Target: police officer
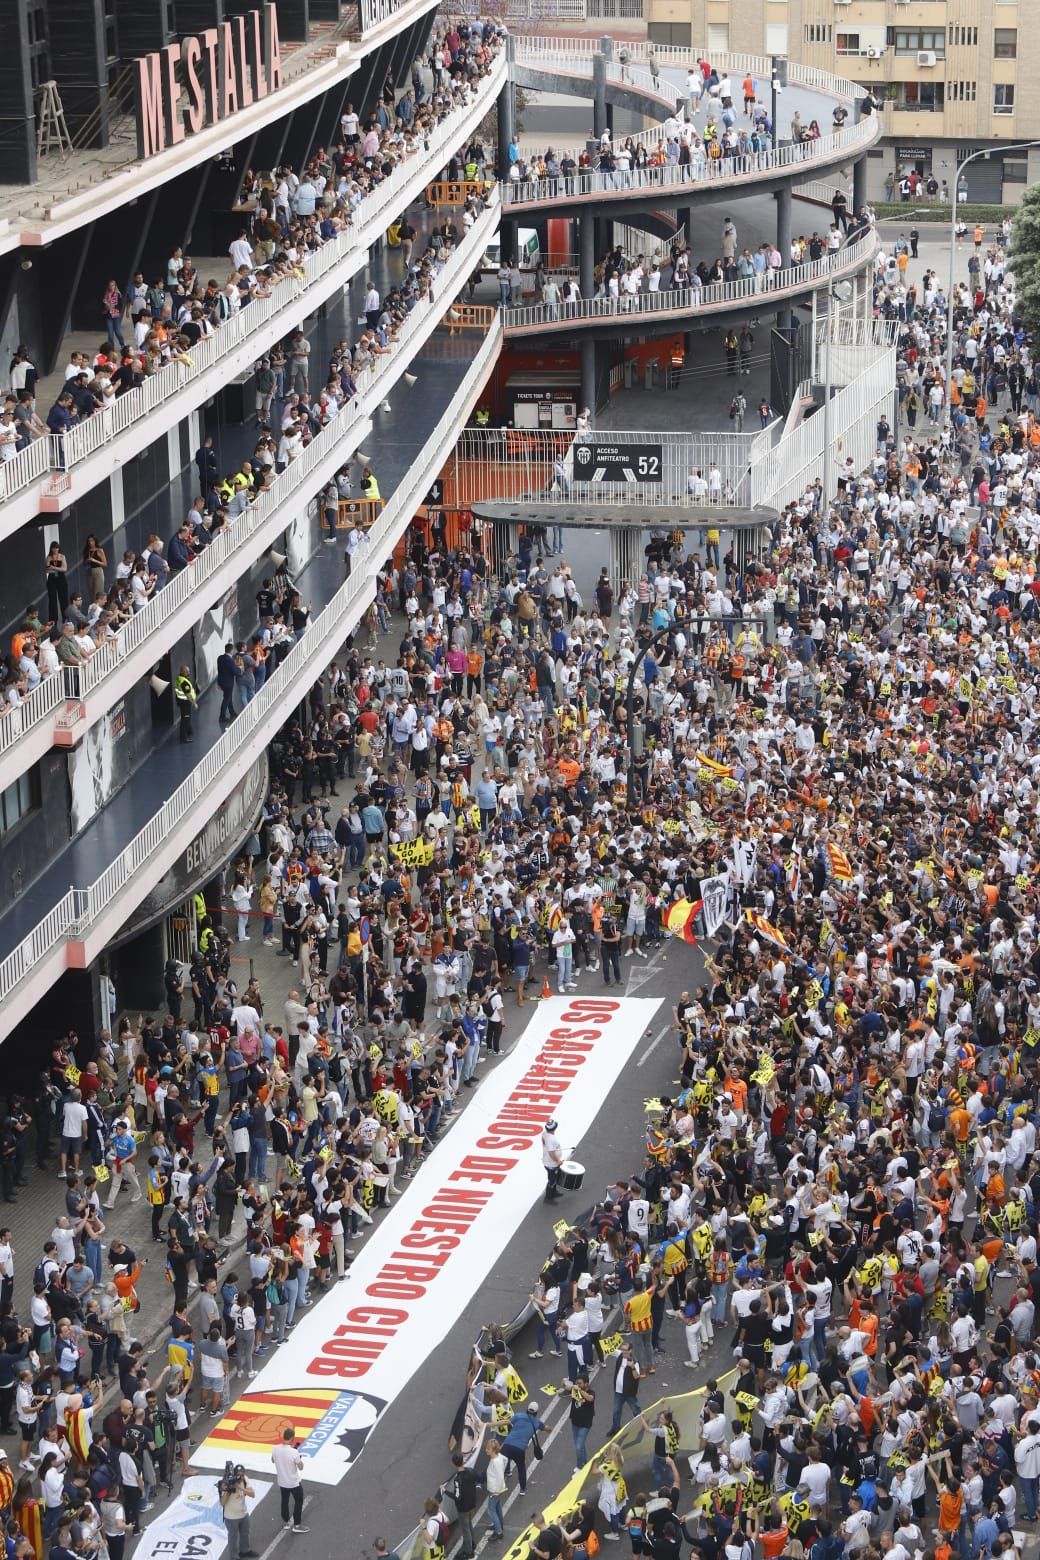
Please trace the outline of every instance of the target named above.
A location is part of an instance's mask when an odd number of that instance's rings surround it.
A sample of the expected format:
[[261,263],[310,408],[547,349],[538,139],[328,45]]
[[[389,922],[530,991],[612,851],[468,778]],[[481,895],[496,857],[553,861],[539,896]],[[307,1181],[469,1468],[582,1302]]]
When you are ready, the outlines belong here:
[[175,683],[174,692],[180,718],[180,740],[181,744],[193,741],[192,717],[197,701],[197,692],[190,676],[190,668],[186,665],[181,665]]

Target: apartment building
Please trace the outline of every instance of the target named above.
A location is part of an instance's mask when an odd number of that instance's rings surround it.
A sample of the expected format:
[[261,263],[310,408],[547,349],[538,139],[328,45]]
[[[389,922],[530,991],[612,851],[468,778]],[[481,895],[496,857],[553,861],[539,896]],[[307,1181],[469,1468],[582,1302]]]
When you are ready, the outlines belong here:
[[972,201],[1015,204],[1028,184],[1040,177],[1040,149],[1018,150],[1019,143],[1040,139],[1040,56],[1027,39],[1037,12],[1023,0],[648,0],[649,37],[654,43],[707,48],[709,54],[739,49],[760,55],[782,55],[806,65],[843,73],[883,100],[884,139],[869,155],[868,195],[875,200],[886,197],[896,179],[913,169],[950,189],[959,163],[975,150],[990,150],[966,168],[961,193]]

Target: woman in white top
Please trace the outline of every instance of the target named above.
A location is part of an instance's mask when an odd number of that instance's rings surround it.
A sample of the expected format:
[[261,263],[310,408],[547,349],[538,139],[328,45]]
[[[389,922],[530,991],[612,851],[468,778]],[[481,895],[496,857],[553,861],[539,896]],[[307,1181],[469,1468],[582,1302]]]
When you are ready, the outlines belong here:
[[39,1470],[39,1475],[44,1501],[44,1510],[42,1528],[44,1539],[48,1538],[57,1528],[64,1509],[64,1479],[65,1461],[60,1453],[51,1451],[45,1456]]
[[486,1471],[486,1485],[488,1497],[488,1513],[492,1526],[492,1537],[497,1540],[502,1538],[504,1529],[501,1500],[506,1489],[507,1461],[500,1451],[500,1443],[492,1437],[487,1444],[488,1461]]
[[110,1560],[123,1560],[126,1537],[132,1526],[126,1521],[125,1510],[120,1499],[120,1488],[118,1484],[112,1484],[100,1506],[100,1524]]
[[187,1398],[190,1383],[177,1371],[170,1377],[165,1394],[165,1407],[174,1419],[174,1433],[177,1450],[181,1460],[183,1473],[186,1478],[190,1471],[189,1463],[190,1451],[190,1422],[187,1407]]
[[236,1373],[245,1375],[249,1378],[255,1377],[256,1371],[253,1366],[253,1353],[255,1344],[256,1316],[247,1292],[240,1290],[231,1309],[231,1315],[235,1328],[235,1341]]

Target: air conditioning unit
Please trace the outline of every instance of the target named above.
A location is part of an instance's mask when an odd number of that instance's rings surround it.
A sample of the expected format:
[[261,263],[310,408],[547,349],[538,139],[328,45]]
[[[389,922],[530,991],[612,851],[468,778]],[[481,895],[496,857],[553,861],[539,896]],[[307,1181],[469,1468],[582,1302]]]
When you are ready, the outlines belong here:
[[867,57],[871,59],[881,59],[885,53],[885,46],[872,46],[867,48]]
[[918,51],[917,56],[917,64],[921,67],[934,67],[937,62],[937,56],[935,52],[931,51]]

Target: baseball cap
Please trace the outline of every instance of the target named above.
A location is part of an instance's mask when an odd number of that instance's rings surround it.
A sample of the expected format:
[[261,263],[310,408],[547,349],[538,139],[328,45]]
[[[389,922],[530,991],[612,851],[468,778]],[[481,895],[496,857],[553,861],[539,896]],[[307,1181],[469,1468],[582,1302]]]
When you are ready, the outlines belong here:
[[526,1407],[528,1412],[536,1412],[538,1408],[538,1401],[532,1399],[528,1401]]
[[552,1131],[556,1129],[558,1124],[555,1119],[550,1119],[545,1124],[545,1130]]

